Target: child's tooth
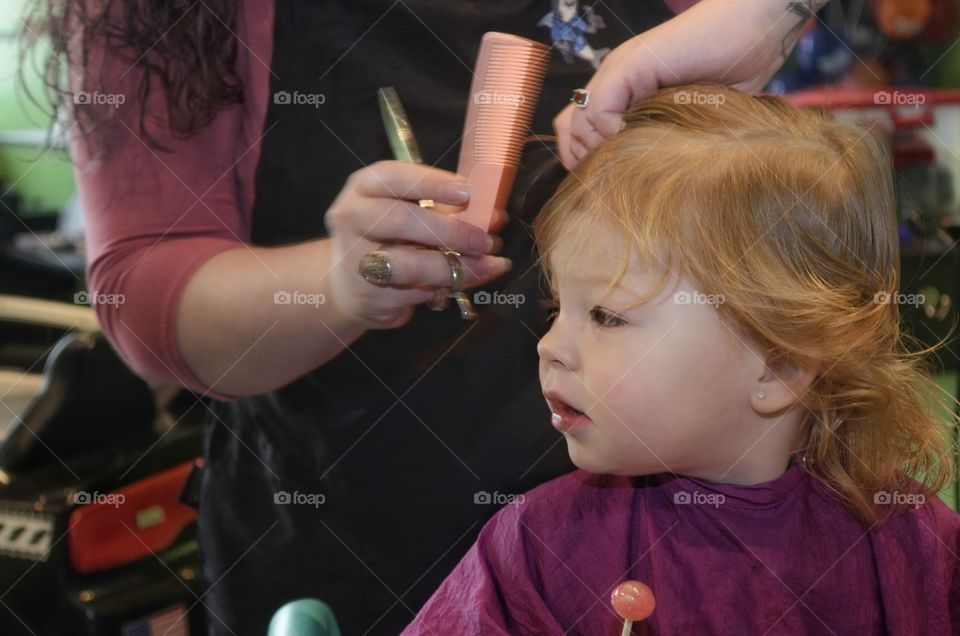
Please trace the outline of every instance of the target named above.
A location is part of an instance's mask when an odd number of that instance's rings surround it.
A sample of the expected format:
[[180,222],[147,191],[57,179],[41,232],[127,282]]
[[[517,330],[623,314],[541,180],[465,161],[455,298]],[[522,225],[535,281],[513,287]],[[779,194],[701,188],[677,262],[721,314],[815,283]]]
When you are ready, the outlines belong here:
[[558,413],[556,412],[552,412],[551,419],[552,419],[552,423],[555,425],[559,424],[562,420],[562,416]]

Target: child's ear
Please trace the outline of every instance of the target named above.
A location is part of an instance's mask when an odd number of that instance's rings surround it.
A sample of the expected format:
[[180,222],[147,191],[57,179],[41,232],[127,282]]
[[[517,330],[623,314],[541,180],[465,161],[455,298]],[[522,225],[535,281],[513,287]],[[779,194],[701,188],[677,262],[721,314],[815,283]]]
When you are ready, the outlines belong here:
[[818,369],[814,366],[787,362],[782,359],[768,359],[762,375],[755,384],[750,398],[753,409],[758,413],[766,415],[774,414],[788,409],[800,402],[815,380]]

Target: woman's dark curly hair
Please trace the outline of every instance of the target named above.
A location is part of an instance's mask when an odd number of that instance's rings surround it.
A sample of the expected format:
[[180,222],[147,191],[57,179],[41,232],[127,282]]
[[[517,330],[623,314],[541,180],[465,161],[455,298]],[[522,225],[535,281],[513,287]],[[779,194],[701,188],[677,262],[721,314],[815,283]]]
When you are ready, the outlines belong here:
[[[166,124],[175,136],[188,137],[209,123],[224,106],[243,101],[242,84],[235,71],[237,47],[236,28],[236,0],[29,0],[20,31],[20,82],[31,100],[49,113],[53,122],[59,119],[68,126],[73,123],[98,148],[104,148],[108,121],[117,114],[117,108],[99,108],[82,94],[90,95],[118,83],[119,77],[106,77],[102,69],[92,68],[91,51],[103,45],[133,68],[142,69],[135,97],[125,96],[128,105],[137,104],[140,137],[156,149],[164,148],[147,133],[145,125],[148,116],[146,105],[151,82],[158,82],[164,93]],[[42,77],[44,100],[40,100],[27,87],[25,73],[30,68]],[[83,80],[78,91],[71,90],[69,73],[79,73]]]

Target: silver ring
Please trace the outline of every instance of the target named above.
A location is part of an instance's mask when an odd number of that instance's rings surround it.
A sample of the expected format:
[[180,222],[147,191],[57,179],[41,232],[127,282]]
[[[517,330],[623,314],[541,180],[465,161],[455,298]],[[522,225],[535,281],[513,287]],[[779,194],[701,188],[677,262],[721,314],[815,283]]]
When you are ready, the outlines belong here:
[[434,296],[432,300],[428,302],[428,308],[435,311],[440,311],[445,310],[448,306],[448,299],[453,296],[459,291],[462,284],[462,262],[460,259],[460,253],[452,250],[441,249],[440,251],[446,258],[450,268],[451,278],[451,287],[447,287],[439,286],[434,289]]
[[454,294],[462,290],[463,265],[460,259],[461,254],[452,250],[441,250],[447,260],[450,267],[451,279],[451,287],[448,294]]
[[579,88],[573,90],[571,99],[569,100],[578,108],[586,108],[588,104],[590,96],[590,90]]
[[374,250],[362,256],[359,262],[358,267],[359,272],[366,281],[374,285],[380,286],[384,286],[388,285],[392,277],[392,267],[389,257],[389,253],[383,250]]

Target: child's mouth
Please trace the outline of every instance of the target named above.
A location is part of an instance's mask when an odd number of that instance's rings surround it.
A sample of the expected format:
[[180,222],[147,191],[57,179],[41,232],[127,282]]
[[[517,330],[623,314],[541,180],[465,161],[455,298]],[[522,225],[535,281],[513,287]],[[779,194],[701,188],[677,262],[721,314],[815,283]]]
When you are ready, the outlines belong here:
[[562,432],[570,432],[574,429],[588,424],[591,422],[590,418],[582,411],[572,406],[553,393],[548,393],[546,396],[551,412],[551,422],[555,428]]
[[564,408],[568,411],[576,415],[584,415],[584,413],[583,412],[568,405],[563,404],[563,408]]

